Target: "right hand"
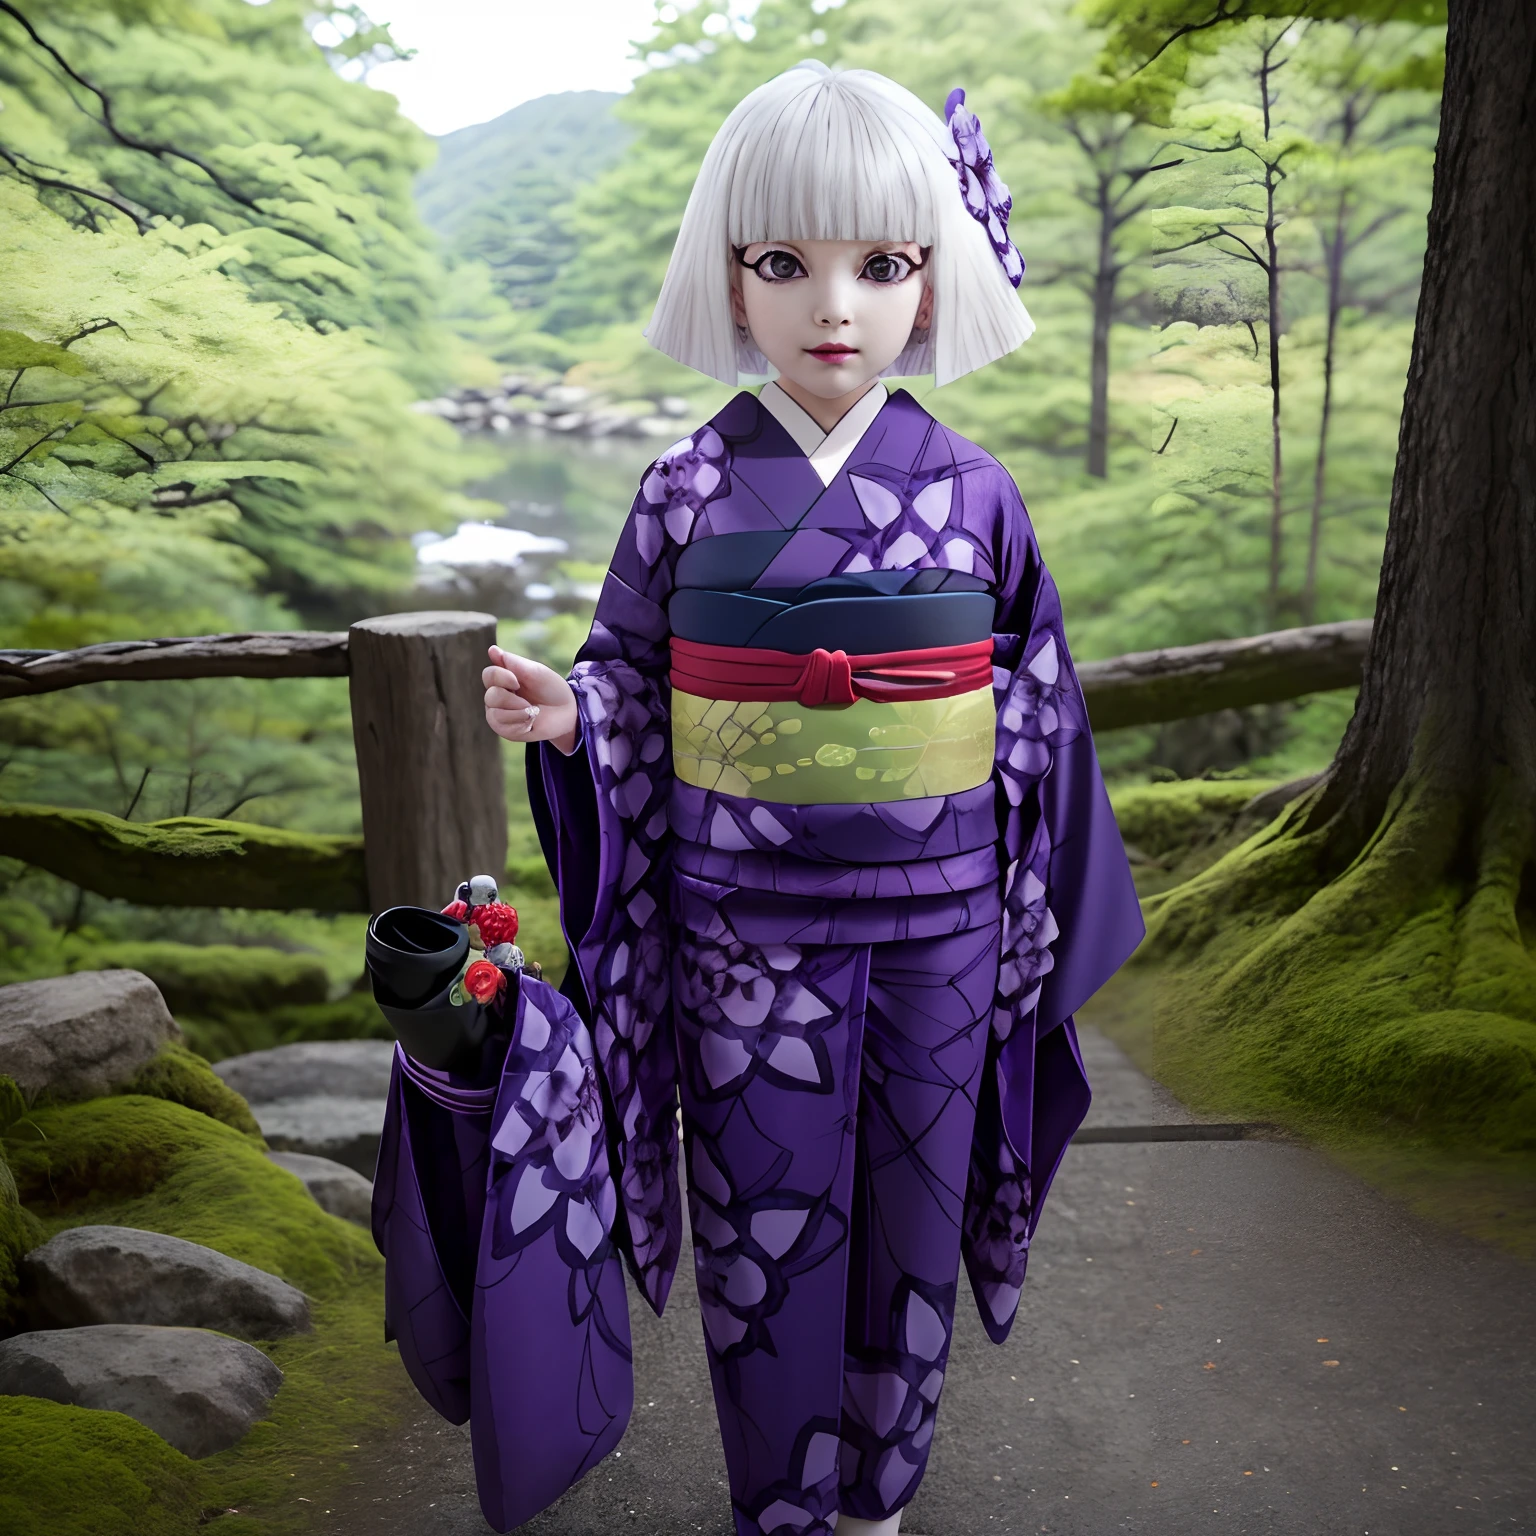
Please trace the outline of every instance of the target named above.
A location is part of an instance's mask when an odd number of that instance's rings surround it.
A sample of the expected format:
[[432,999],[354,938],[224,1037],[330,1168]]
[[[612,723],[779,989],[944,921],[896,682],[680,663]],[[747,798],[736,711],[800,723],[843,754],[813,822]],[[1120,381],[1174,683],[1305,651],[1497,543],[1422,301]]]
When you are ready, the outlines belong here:
[[568,756],[574,749],[579,720],[575,695],[566,679],[544,664],[492,646],[489,650],[491,664],[483,670],[486,718],[492,729],[504,739],[516,742],[549,741]]

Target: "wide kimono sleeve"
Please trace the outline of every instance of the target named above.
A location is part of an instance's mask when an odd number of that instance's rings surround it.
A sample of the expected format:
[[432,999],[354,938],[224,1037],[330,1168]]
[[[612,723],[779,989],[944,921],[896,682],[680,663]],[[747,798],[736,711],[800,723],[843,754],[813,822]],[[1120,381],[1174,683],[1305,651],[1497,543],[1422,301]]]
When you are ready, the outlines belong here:
[[573,960],[563,988],[591,1025],[607,1097],[631,1271],[652,1308],[662,1311],[676,1270],[682,1222],[677,1173],[677,1061],[671,1010],[671,909],[668,805],[672,784],[667,603],[677,555],[702,507],[725,478],[725,445],[712,427],[706,425],[661,456],[646,474],[620,538],[597,605],[592,631],[570,674],[580,720],[577,747],[568,757],[546,742],[528,751],[529,795],[547,861],[560,891],[562,923]]
[[1012,479],[998,469],[1000,612],[994,650],[994,692],[998,710],[996,766],[1004,863],[1004,915],[998,986],[969,1179],[964,1254],[985,1327],[996,1342],[1006,1338],[1018,1306],[1030,1245],[1049,1186],[1091,1100],[1072,1015],[1127,960],[1145,932],[1130,870],[1095,755],[1083,698],[1066,645],[1059,599]]
[[484,1517],[499,1532],[523,1523],[545,1508],[617,1446],[631,1415],[633,1391],[629,1322],[621,1262],[612,1237],[617,1204],[602,1127],[603,1111],[589,1031],[568,1001],[540,981],[511,977],[475,1072],[461,1074],[430,1070],[397,1047],[373,1196],[373,1234],[385,1261],[385,1323],[415,1386],[436,1410],[455,1424],[470,1420],[477,1488]]

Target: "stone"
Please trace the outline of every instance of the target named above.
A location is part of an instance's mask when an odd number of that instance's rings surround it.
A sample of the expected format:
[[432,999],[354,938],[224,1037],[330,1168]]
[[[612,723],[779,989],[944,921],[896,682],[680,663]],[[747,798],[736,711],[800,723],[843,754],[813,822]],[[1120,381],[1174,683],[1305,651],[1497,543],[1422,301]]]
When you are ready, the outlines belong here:
[[26,1255],[21,1265],[28,1306],[43,1320],[63,1329],[107,1323],[214,1329],[240,1338],[265,1340],[310,1330],[309,1302],[302,1292],[268,1272],[181,1238],[126,1227],[99,1225],[68,1229]]
[[135,1076],[168,1041],[180,1040],[180,1031],[153,981],[134,970],[93,971],[0,987],[0,1073],[12,1077],[28,1095],[45,1092],[62,1099],[82,1099],[106,1095]]
[[0,1396],[31,1396],[80,1407],[122,1412],[161,1436],[176,1449],[196,1460],[236,1445],[263,1414],[283,1381],[282,1371],[251,1344],[201,1329],[117,1324],[21,1334],[0,1343]]
[[297,1152],[273,1151],[267,1154],[271,1161],[299,1178],[317,1204],[329,1213],[364,1227],[371,1227],[372,1182],[353,1168],[326,1157]]
[[388,1094],[394,1053],[393,1042],[378,1040],[347,1040],[297,1043],[223,1059],[212,1066],[215,1073],[252,1105],[311,1097],[385,1100]]
[[269,1147],[278,1151],[303,1153],[338,1162],[371,1180],[377,1161],[378,1149],[387,1107],[386,1100],[323,1096],[314,1096],[262,1102],[251,1107]]

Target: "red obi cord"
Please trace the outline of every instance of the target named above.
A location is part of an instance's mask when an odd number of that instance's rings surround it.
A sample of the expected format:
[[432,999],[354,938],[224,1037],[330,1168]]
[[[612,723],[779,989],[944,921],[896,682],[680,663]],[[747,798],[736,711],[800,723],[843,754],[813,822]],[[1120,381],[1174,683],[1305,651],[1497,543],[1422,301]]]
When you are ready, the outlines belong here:
[[699,697],[735,701],[797,701],[809,707],[851,704],[861,698],[882,701],[928,700],[962,695],[992,684],[992,638],[959,645],[851,656],[841,650],[816,649],[808,655],[756,648],[723,646],[671,637],[672,687]]

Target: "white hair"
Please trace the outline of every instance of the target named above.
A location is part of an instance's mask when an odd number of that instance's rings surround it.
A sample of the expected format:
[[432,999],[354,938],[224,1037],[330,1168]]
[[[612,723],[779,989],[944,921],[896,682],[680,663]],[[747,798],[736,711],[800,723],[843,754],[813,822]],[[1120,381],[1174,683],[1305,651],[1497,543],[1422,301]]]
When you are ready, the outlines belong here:
[[809,59],[756,88],[731,112],[710,145],[695,183],[646,337],[658,349],[689,367],[734,386],[740,375],[774,371],[753,340],[738,331],[731,308],[730,249],[768,240],[910,241],[931,249],[926,272],[933,289],[932,324],[916,331],[885,375],[933,374],[941,386],[1012,351],[1030,336],[1034,325],[997,259],[985,230],[968,212],[946,147],[954,144],[942,120],[915,95],[875,71],[833,69]]

